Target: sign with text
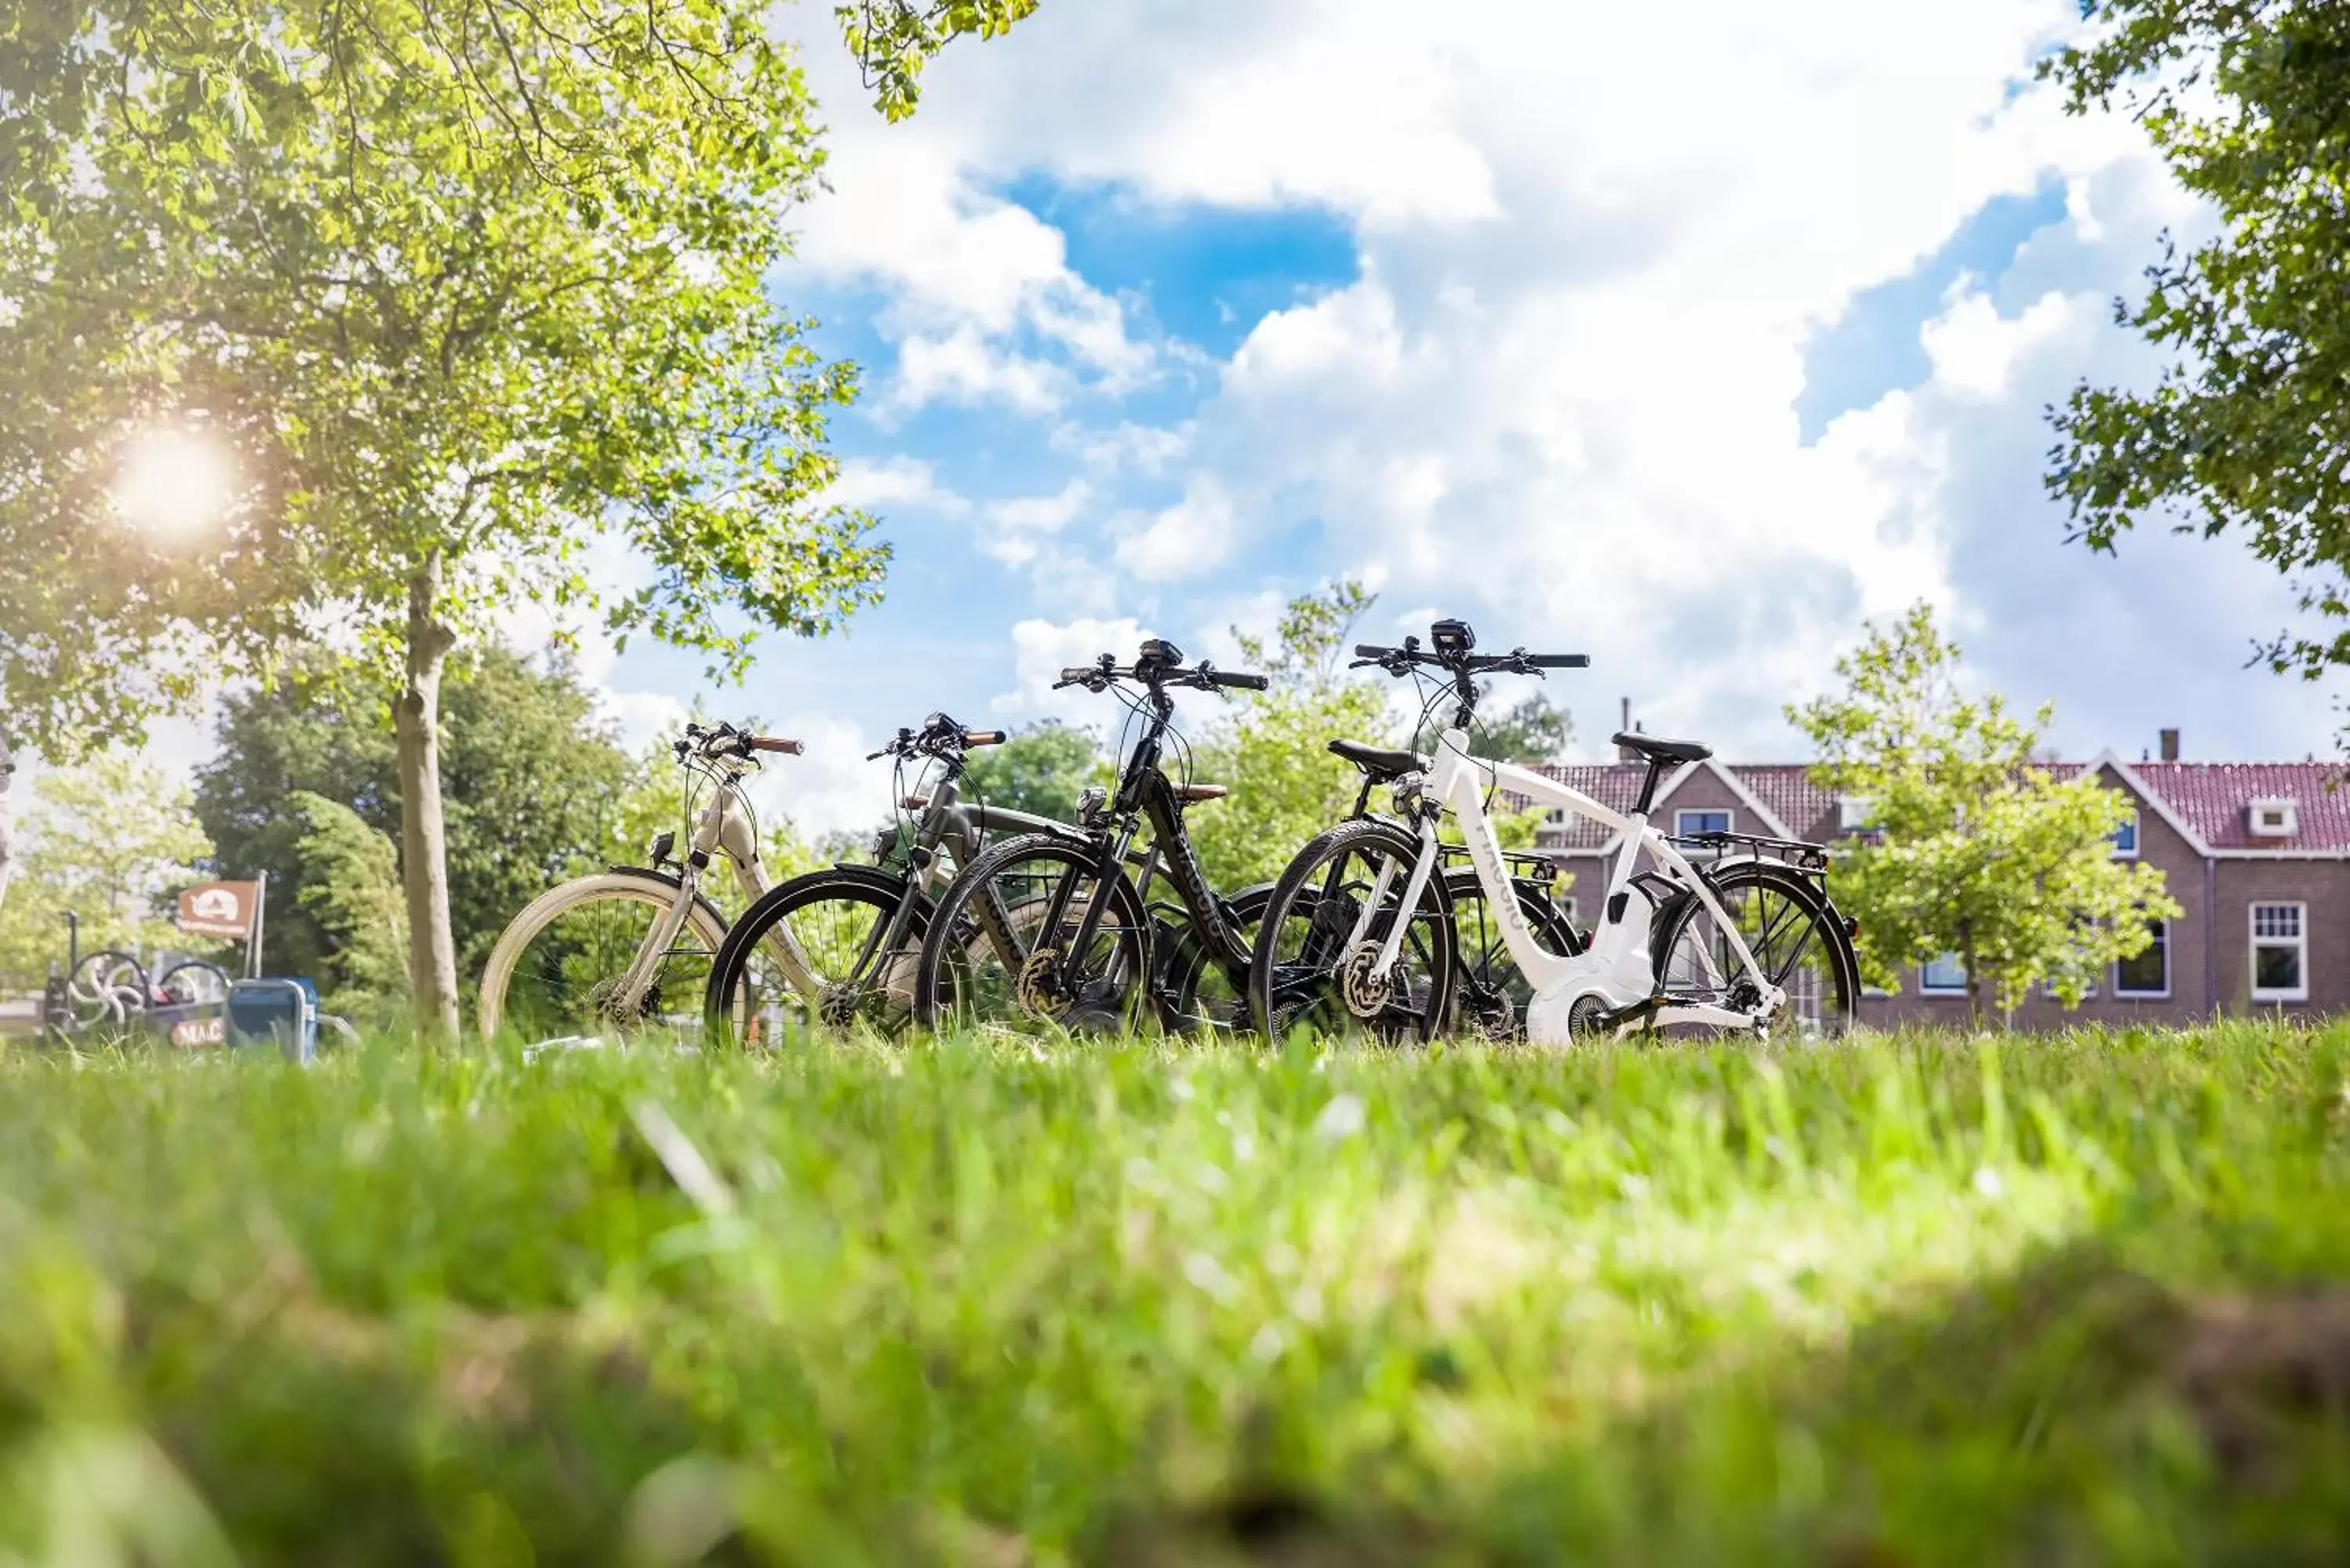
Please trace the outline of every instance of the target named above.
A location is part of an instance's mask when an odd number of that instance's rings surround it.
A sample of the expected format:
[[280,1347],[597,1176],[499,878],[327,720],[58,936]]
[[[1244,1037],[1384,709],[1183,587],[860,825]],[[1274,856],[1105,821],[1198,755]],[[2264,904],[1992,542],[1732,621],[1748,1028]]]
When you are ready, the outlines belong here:
[[213,881],[185,888],[177,895],[176,924],[181,930],[191,935],[244,940],[250,938],[258,898],[258,883],[252,881]]

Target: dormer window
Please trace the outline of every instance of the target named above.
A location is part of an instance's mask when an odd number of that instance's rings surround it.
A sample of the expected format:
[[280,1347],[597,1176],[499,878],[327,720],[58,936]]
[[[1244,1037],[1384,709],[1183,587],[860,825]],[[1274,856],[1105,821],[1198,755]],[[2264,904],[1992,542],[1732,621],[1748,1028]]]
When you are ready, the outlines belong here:
[[2251,836],[2264,837],[2285,837],[2293,836],[2297,831],[2297,802],[2290,797],[2266,797],[2251,801],[2247,807],[2247,827]]

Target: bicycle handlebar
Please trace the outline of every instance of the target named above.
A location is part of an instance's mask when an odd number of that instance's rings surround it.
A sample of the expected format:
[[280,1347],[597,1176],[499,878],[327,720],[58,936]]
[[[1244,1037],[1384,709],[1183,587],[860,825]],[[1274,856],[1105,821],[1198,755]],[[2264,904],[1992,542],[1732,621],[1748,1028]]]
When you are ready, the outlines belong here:
[[1191,668],[1153,663],[1120,667],[1105,655],[1098,664],[1063,668],[1053,690],[1080,685],[1097,692],[1118,680],[1137,680],[1152,687],[1175,686],[1203,690],[1218,689],[1263,691],[1269,689],[1269,678],[1260,674],[1216,670],[1207,660]]
[[1587,669],[1591,659],[1586,654],[1530,654],[1521,648],[1500,655],[1447,654],[1422,649],[1415,637],[1401,648],[1366,644],[1354,647],[1355,659],[1348,668],[1379,667],[1399,677],[1415,667],[1431,667],[1461,673],[1513,672],[1528,673],[1545,669]]
[[798,740],[774,736],[746,736],[748,747],[754,751],[778,753],[795,755],[803,754],[805,750],[804,742]]

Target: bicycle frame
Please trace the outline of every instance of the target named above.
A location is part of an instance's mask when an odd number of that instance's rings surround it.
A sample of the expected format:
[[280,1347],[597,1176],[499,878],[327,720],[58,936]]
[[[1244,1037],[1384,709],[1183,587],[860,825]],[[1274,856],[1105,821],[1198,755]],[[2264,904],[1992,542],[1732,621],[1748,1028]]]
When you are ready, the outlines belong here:
[[[662,960],[671,953],[713,854],[723,854],[730,862],[746,908],[771,888],[760,856],[747,802],[741,797],[741,781],[751,769],[740,760],[725,759],[709,763],[716,787],[699,816],[688,853],[681,867],[678,895],[654,923],[615,990],[612,1006],[622,1016],[632,1016],[657,979]],[[786,922],[779,922],[769,940],[790,984],[811,999],[817,993],[814,970]]]
[[[1529,1038],[1544,1044],[1567,1044],[1570,1017],[1577,1003],[1596,997],[1601,1004],[1600,1023],[1622,1035],[1637,1025],[1708,1024],[1758,1030],[1785,1000],[1783,991],[1768,981],[1738,929],[1695,867],[1667,837],[1649,826],[1646,810],[1622,814],[1563,784],[1520,766],[1471,757],[1467,731],[1456,726],[1443,732],[1423,786],[1424,799],[1456,812],[1471,859],[1511,955],[1535,992],[1525,1015]],[[1582,954],[1558,954],[1540,945],[1513,894],[1503,853],[1483,805],[1486,794],[1497,786],[1616,828],[1620,845],[1590,944]],[[1760,997],[1753,1011],[1742,1012],[1664,995],[1656,971],[1650,921],[1630,919],[1633,885],[1644,854],[1676,893],[1694,897],[1715,919],[1742,971],[1752,978]],[[1439,862],[1438,812],[1425,809],[1419,815],[1420,849],[1397,908],[1414,909]],[[1364,941],[1397,868],[1392,859],[1384,864],[1350,941]],[[1393,966],[1409,921],[1399,919],[1386,936],[1378,957],[1381,971]]]
[[[1211,956],[1235,985],[1244,985],[1252,953],[1225,918],[1223,903],[1214,893],[1182,822],[1180,799],[1160,766],[1164,737],[1171,721],[1172,702],[1155,693],[1153,720],[1120,772],[1118,795],[1108,809],[1119,826],[1097,829],[1089,837],[1097,856],[1093,875],[1106,888],[1133,863],[1132,842],[1143,820],[1149,822],[1153,834],[1151,853],[1141,861],[1142,877],[1135,888],[1137,901],[1147,910],[1150,880],[1163,867],[1194,928],[1206,935]],[[1110,899],[1089,898],[1063,962],[1088,950]],[[1070,878],[1064,877],[1056,887],[1039,929],[1047,932],[1060,930],[1075,891]],[[1154,930],[1147,921],[1143,931],[1143,982],[1163,999]]]

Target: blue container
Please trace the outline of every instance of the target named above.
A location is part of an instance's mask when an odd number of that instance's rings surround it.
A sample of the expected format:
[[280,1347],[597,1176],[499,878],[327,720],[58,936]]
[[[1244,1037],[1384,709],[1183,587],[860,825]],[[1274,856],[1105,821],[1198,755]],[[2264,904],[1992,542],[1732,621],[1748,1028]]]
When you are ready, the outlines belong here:
[[240,980],[231,983],[227,999],[227,1043],[231,1047],[274,1046],[291,1060],[307,1064],[316,1058],[318,1026],[318,992],[310,980],[297,979]]

